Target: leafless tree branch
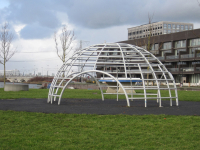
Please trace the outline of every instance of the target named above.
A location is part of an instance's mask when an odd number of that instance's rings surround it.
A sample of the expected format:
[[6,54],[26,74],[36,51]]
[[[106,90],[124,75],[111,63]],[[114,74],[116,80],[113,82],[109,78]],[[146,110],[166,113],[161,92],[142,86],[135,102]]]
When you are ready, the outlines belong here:
[[11,44],[14,37],[13,32],[12,34],[9,30],[9,25],[6,21],[1,27],[0,36],[0,63],[4,65],[4,84],[5,86],[6,72],[5,74],[6,68],[6,62],[8,62],[11,57],[15,54],[16,50],[16,49],[12,51],[11,48]]
[[62,60],[63,64],[65,62],[67,57],[68,57],[71,50],[73,49],[72,44],[75,39],[74,32],[75,31],[72,31],[68,30],[67,26],[65,26],[62,28],[62,32],[59,37],[62,50],[62,54],[59,53],[59,48],[58,48],[59,46],[57,38],[57,32],[54,33],[54,40],[56,45],[56,49],[58,57]]

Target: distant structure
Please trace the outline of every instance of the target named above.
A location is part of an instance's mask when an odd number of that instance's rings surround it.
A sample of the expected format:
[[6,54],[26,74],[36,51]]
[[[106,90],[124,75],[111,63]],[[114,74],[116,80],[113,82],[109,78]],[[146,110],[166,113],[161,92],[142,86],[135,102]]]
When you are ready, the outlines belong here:
[[[20,76],[20,71],[16,69],[14,70],[6,70],[6,76]],[[0,70],[0,76],[3,76],[4,74],[4,70]]]
[[166,21],[159,21],[161,22],[157,22],[150,24],[146,24],[134,27],[128,28],[128,40],[144,38],[149,36],[151,33],[151,36],[155,36],[159,35],[166,34],[174,33],[189,30],[193,30],[193,24],[191,23],[172,22]]

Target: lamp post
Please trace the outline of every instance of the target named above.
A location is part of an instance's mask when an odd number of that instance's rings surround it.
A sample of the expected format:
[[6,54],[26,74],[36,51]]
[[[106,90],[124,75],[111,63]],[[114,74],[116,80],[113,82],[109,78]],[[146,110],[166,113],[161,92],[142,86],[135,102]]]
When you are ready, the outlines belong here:
[[35,64],[34,66],[34,77],[35,75]]
[[24,77],[24,72],[25,68],[23,66],[23,75]]
[[48,76],[48,69],[49,65],[47,65],[47,78]]

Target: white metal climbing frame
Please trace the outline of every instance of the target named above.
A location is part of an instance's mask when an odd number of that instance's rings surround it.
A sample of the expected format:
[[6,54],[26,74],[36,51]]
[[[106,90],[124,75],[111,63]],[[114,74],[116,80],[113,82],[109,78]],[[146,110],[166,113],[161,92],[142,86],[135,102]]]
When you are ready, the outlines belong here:
[[[58,105],[60,104],[62,96],[64,91],[71,81],[78,77],[85,75],[90,76],[96,81],[101,91],[102,100],[104,100],[104,94],[116,94],[118,99],[118,94],[124,94],[127,102],[127,106],[130,106],[130,101],[138,100],[139,99],[144,100],[144,106],[147,107],[147,99],[155,99],[159,103],[159,107],[162,107],[161,102],[162,99],[168,99],[171,107],[173,98],[176,102],[176,106],[178,106],[178,97],[176,85],[174,79],[172,75],[160,61],[152,54],[148,51],[140,47],[128,44],[122,43],[105,43],[91,46],[78,51],[73,54],[61,67],[55,76],[50,87],[47,102],[51,102],[58,100]],[[109,85],[105,84],[99,83],[99,81],[104,79],[109,79],[115,82],[117,85],[108,86],[117,89],[115,93],[103,92],[102,87]],[[129,85],[125,85],[120,82],[122,79],[129,80]],[[163,90],[168,90],[168,95],[164,95],[160,92]],[[133,82],[136,78],[141,80],[141,84]],[[81,67],[81,69],[79,72],[73,71]],[[118,92],[119,87],[123,92]],[[136,91],[136,93],[131,91]]]

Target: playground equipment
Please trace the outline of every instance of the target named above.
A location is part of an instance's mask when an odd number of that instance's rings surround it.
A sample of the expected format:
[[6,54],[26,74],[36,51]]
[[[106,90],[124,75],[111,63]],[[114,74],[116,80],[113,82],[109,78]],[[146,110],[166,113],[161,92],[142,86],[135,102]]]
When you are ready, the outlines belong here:
[[[159,107],[162,107],[161,102],[162,99],[170,99],[170,105],[171,107],[173,98],[176,102],[176,106],[178,106],[178,97],[176,85],[174,79],[172,75],[160,61],[151,53],[143,48],[128,44],[122,43],[105,43],[103,44],[93,45],[75,52],[61,67],[55,76],[51,84],[49,91],[47,102],[51,102],[58,100],[58,105],[60,105],[61,99],[64,91],[71,81],[72,82],[75,78],[80,78],[84,76],[88,76],[94,80],[98,85],[102,96],[102,100],[104,100],[104,94],[116,94],[118,99],[118,95],[124,94],[127,102],[127,106],[130,106],[130,101],[138,100],[139,99],[144,100],[144,106],[147,107],[147,99],[155,99],[159,103]],[[168,95],[162,96],[161,94],[161,90],[168,90]],[[107,93],[102,90],[102,86],[107,86],[112,92],[107,89]],[[78,71],[73,71],[77,69],[78,67]]]

